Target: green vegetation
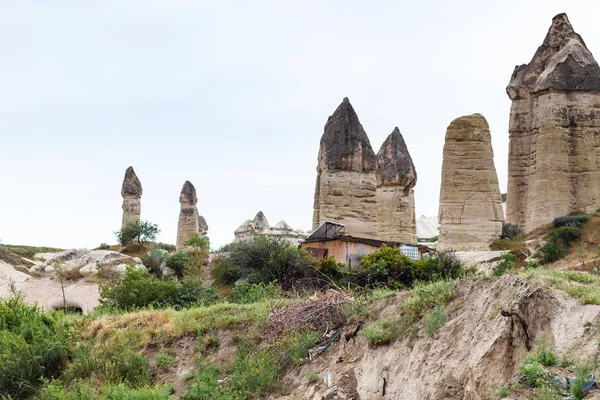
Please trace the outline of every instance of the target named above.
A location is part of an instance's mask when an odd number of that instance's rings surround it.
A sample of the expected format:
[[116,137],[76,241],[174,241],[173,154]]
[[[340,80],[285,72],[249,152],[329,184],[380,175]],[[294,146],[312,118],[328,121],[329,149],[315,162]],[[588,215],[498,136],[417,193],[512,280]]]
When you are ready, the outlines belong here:
[[68,355],[68,348],[67,343],[68,333],[59,314],[44,314],[38,307],[26,305],[21,298],[17,296],[9,299],[0,299],[0,393],[10,396],[15,400],[26,399],[35,394],[40,386],[42,379],[50,379],[58,376],[67,361]]
[[11,265],[16,266],[21,265],[29,268],[34,264],[25,260],[19,255],[12,251],[12,248],[3,246],[0,246],[0,261],[3,261]]
[[426,284],[417,284],[411,292],[411,296],[404,300],[400,305],[399,316],[388,319],[380,319],[364,327],[361,333],[369,343],[370,345],[375,346],[389,343],[396,339],[402,335],[410,332],[413,327],[422,319],[426,329],[426,333],[428,337],[433,337],[437,332],[445,323],[447,318],[444,312],[445,306],[453,295],[453,283],[450,281],[438,281]]
[[516,237],[522,234],[522,233],[521,229],[516,225],[511,223],[505,222],[502,225],[502,232],[500,238],[501,239],[513,239],[518,238]]
[[2,260],[2,248],[8,251],[14,255],[28,259],[35,262],[35,255],[41,253],[54,253],[62,251],[62,249],[47,247],[24,246],[20,245],[11,245],[8,244],[0,246],[0,260]]
[[113,285],[107,283],[100,285],[101,302],[105,307],[123,310],[130,310],[138,308],[153,307],[162,308],[166,307],[183,308],[201,305],[209,305],[215,303],[218,299],[215,289],[204,285],[200,280],[191,278],[184,279],[180,281],[159,279],[145,270],[132,267],[127,267],[124,277]]
[[529,387],[538,387],[545,381],[547,377],[546,375],[547,373],[543,366],[537,361],[533,359],[527,359],[519,364],[519,368],[524,374],[524,379]]
[[501,261],[493,268],[492,273],[493,276],[500,276],[511,270],[514,270],[517,259],[517,256],[511,253],[504,253],[501,257]]
[[584,385],[588,382],[590,378],[590,374],[592,369],[586,364],[578,365],[576,372],[576,376],[570,387],[570,393],[574,399],[579,400],[584,398],[587,394],[584,390]]
[[160,231],[159,226],[147,221],[137,221],[135,222],[131,222],[125,225],[121,230],[114,232],[115,235],[120,245],[125,246],[135,243],[142,245],[151,242],[153,242]]
[[591,217],[584,215],[570,216],[556,217],[553,222],[554,229],[548,232],[545,243],[537,247],[534,256],[543,263],[550,263],[558,260],[562,258],[567,254],[570,245],[580,237],[582,233],[581,226],[587,222]]

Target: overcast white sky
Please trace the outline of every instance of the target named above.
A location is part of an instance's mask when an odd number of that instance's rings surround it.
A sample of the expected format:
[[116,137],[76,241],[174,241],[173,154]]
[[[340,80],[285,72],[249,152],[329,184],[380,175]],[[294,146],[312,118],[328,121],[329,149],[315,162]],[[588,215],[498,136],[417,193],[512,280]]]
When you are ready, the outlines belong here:
[[509,101],[504,91],[515,65],[528,62],[542,41],[554,15],[566,11],[575,29],[582,35],[593,54],[600,55],[600,1],[432,1],[312,1],[188,1],[178,0],[102,1],[0,0],[0,147],[0,239],[2,243],[94,248],[102,242],[115,242],[112,232],[120,228],[122,199],[119,192],[126,167],[133,165],[143,185],[142,218],[159,224],[162,230],[159,240],[174,244],[179,210],[178,196],[185,179],[197,186],[199,212],[206,217],[213,247],[232,241],[234,229],[261,209],[273,225],[283,218],[295,228],[310,229],[319,141],[326,121],[345,96],[349,97],[376,151],[396,125],[401,129],[417,169],[416,203],[417,215],[437,215],[443,144],[446,127],[457,116],[481,112],[490,124],[501,191],[506,189]]

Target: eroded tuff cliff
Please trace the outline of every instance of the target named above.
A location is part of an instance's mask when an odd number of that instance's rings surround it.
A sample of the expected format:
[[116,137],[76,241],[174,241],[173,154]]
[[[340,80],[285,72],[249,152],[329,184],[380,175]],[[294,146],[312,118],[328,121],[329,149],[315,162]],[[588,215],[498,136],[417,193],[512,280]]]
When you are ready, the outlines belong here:
[[325,126],[324,133],[321,139],[318,158],[317,177],[314,201],[313,230],[326,221],[333,221],[345,224],[347,233],[357,236],[372,238],[377,238],[377,213],[376,178],[377,158],[371,146],[368,138],[348,98],[344,98],[342,103],[329,118]]
[[417,181],[417,175],[416,170],[403,137],[397,126],[383,143],[377,155],[377,217],[378,239],[383,240],[397,241],[405,243],[417,243],[415,207],[414,200],[414,187]]
[[447,130],[443,154],[442,177],[440,192],[439,217],[440,226],[439,233],[438,250],[475,251],[489,250],[489,244],[500,236],[504,217],[501,205],[501,198],[496,171],[493,161],[493,153],[489,128],[487,121],[480,113],[454,119]]
[[186,181],[183,186],[179,197],[180,207],[180,212],[179,216],[176,246],[177,250],[186,247],[184,243],[194,234],[199,234],[199,217],[197,207],[197,198],[196,189],[190,181]]
[[554,18],[542,45],[538,48],[530,63],[516,67],[506,91],[512,102],[509,127],[510,136],[508,189],[507,198],[507,220],[518,225],[526,232],[551,221],[555,217],[577,210],[593,212],[600,206],[600,68],[581,37],[572,27],[566,14],[559,14]]
[[121,194],[123,198],[122,211],[123,209],[122,222],[122,227],[131,222],[135,222],[140,221],[141,209],[141,197],[143,193],[142,186],[132,166],[127,168],[122,185]]

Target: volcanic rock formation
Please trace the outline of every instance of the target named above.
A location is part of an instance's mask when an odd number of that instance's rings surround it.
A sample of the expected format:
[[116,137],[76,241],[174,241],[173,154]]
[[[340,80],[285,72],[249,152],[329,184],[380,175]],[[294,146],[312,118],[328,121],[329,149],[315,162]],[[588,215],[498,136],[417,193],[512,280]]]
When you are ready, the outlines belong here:
[[414,187],[417,181],[417,174],[405,142],[397,126],[384,142],[377,155],[377,217],[378,239],[383,240],[395,241],[412,244],[417,244],[415,207],[414,202]]
[[600,68],[581,37],[573,29],[566,14],[556,15],[542,45],[538,48],[530,63],[516,67],[506,91],[512,102],[509,129],[510,135],[508,191],[507,196],[507,221],[518,225],[526,232],[551,221],[555,217],[577,210],[592,212],[600,206]]
[[250,241],[259,236],[268,236],[274,238],[281,238],[287,240],[293,244],[297,244],[307,236],[301,229],[294,230],[287,222],[283,221],[278,222],[275,226],[271,227],[266,217],[262,211],[259,211],[256,215],[253,220],[247,220],[234,231],[235,242],[243,242]]
[[130,166],[126,171],[122,186],[121,194],[123,198],[122,211],[123,209],[122,223],[122,227],[131,222],[136,222],[140,221],[141,209],[141,197],[143,192],[141,184],[132,166]]
[[204,217],[200,215],[198,218],[198,227],[199,231],[198,233],[203,236],[206,236],[209,228],[205,218]]
[[502,230],[503,214],[497,176],[493,161],[493,153],[488,123],[481,114],[468,115],[453,120],[447,130],[444,147],[439,212],[440,230],[438,250],[475,251],[489,250],[490,242],[499,237]]
[[344,98],[342,103],[328,119],[321,139],[318,160],[316,185],[314,201],[313,230],[326,221],[333,221],[345,224],[347,234],[364,237],[377,238],[377,207],[376,178],[377,158],[371,146],[368,138],[348,98]]
[[197,207],[196,208],[197,200],[196,190],[191,182],[187,181],[184,184],[180,194],[179,200],[181,207],[179,216],[176,246],[177,249],[181,249],[186,247],[185,242],[194,234],[199,233],[199,217]]

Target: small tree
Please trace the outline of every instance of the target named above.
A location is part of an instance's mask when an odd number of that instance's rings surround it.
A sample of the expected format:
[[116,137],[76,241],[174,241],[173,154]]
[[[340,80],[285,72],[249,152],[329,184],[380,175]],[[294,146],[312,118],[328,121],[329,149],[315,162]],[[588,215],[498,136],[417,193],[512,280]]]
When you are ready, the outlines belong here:
[[61,286],[61,288],[63,299],[63,309],[66,313],[67,305],[64,284],[68,277],[68,271],[61,260],[59,260],[53,264],[54,270]]
[[522,233],[520,229],[517,225],[510,223],[506,222],[502,224],[502,232],[500,238],[503,239],[514,239]]
[[122,275],[113,267],[115,266],[104,265],[102,266],[97,260],[96,262],[97,276],[102,279],[106,280],[106,284],[100,284],[101,293],[105,293],[107,295],[104,297],[112,297],[111,301],[113,306],[119,308],[118,295],[117,288],[120,283],[122,279]]
[[195,233],[188,238],[184,243],[184,245],[192,247],[196,252],[201,252],[199,251],[208,252],[208,251],[210,245],[208,237]]
[[122,246],[126,246],[134,242],[134,241],[141,245],[145,243],[154,241],[160,230],[157,224],[154,224],[148,221],[136,221],[126,224],[121,230],[114,232],[114,233],[118,241]]

